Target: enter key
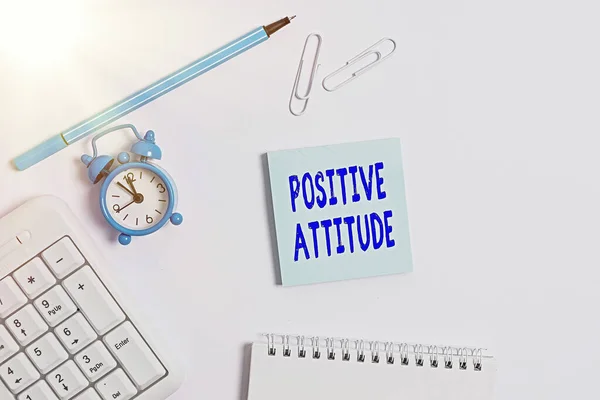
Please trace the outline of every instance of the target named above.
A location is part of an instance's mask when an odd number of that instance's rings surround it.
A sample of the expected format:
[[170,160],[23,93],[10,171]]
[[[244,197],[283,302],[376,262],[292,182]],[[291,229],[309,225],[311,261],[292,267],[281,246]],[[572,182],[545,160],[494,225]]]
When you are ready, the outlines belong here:
[[111,352],[120,362],[129,375],[133,380],[139,390],[144,390],[166,374],[166,371],[160,362],[132,324],[128,321],[115,329],[104,337],[104,342]]

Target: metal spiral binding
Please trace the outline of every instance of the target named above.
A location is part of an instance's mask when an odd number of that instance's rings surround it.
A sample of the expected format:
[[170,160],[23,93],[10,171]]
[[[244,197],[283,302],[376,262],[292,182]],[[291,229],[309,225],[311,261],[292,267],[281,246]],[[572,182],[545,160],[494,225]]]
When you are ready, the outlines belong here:
[[304,358],[306,357],[305,342],[305,338],[304,336],[300,336],[299,338],[298,336],[298,347],[299,345],[298,356],[300,358]]
[[386,342],[386,359],[388,364],[394,364],[395,359],[394,356],[394,345],[392,342],[388,342],[387,344]]
[[314,337],[316,338],[312,338],[313,357],[315,359],[319,359],[321,354],[319,348],[319,337]]
[[452,369],[453,367],[453,354],[452,349],[448,347],[444,347],[443,351],[444,359],[444,364],[446,369]]
[[459,369],[464,370],[468,369],[467,368],[467,356],[468,352],[466,348],[461,348],[458,350],[459,364]]
[[[371,363],[380,364],[384,355],[384,363],[391,365],[397,364],[401,366],[408,366],[412,364],[417,367],[424,367],[426,356],[429,360],[429,367],[449,369],[469,370],[469,360],[472,360],[472,371],[483,371],[483,350],[459,347],[415,344],[358,340],[354,340],[346,338],[339,338],[327,337],[324,341],[325,360],[347,362],[352,361],[352,353],[356,351],[356,362],[363,363],[367,362],[367,351]],[[267,334],[267,351],[269,356],[276,356],[278,347],[280,347],[283,357],[292,357],[294,352],[298,358],[307,358],[320,359],[322,342],[318,336],[314,337]],[[307,347],[310,347],[311,355],[307,355]],[[290,342],[295,338],[295,343]],[[338,360],[337,354],[341,354]]]
[[400,357],[401,365],[409,365],[409,348],[408,344],[401,344],[400,347]]
[[371,358],[373,363],[379,363],[379,357],[380,347],[379,342],[371,342],[371,354],[372,354]]
[[268,336],[267,334],[268,348],[268,354],[271,356],[275,356],[276,354],[276,349],[274,341],[274,336],[273,334],[269,334]]
[[289,342],[289,335],[285,335],[283,339],[283,355],[284,357],[288,357],[292,354],[291,353]]
[[365,341],[361,340],[358,345],[357,359],[359,362],[363,362],[365,361],[364,346],[364,342]]
[[428,352],[430,356],[430,366],[433,368],[437,368],[438,366],[438,350],[437,346],[434,346],[428,350]]
[[326,338],[327,354],[327,358],[330,360],[335,360],[335,342],[333,338],[328,338],[327,340]]
[[342,359],[345,361],[349,361],[350,359],[350,344],[349,346],[350,341],[347,339],[342,339]]
[[422,367],[424,364],[424,357],[423,346],[421,345],[417,345],[415,349],[415,365],[418,367]]

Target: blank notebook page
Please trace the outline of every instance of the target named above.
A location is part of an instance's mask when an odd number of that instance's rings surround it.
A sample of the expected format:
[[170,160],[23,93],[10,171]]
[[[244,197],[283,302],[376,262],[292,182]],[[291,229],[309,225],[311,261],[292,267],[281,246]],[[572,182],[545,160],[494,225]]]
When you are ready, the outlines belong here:
[[313,358],[313,348],[306,347],[306,358],[299,358],[297,348],[292,347],[289,357],[283,357],[281,348],[276,348],[276,355],[269,355],[269,344],[254,343],[252,349],[248,400],[305,400],[324,399],[347,400],[396,400],[400,399],[421,400],[492,400],[497,365],[492,357],[482,357],[480,372],[475,370],[472,356],[467,357],[466,369],[460,369],[458,355],[454,355],[452,369],[446,368],[443,354],[438,354],[439,364],[436,369],[431,366],[429,354],[425,353],[422,366],[417,366],[414,353],[409,353],[408,364],[403,366],[397,353],[393,365],[387,362],[385,350],[380,352],[379,363],[373,363],[371,352],[364,350],[365,362],[359,362],[357,349],[349,350],[349,361],[342,360],[342,349],[335,349],[335,360],[329,359],[327,349],[321,348],[320,359]]

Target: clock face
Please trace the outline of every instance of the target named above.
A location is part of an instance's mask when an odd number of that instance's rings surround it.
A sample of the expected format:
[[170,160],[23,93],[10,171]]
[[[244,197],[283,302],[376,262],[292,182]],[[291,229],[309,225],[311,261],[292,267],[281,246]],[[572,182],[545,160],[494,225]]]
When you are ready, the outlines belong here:
[[161,177],[149,169],[133,167],[123,171],[115,177],[108,185],[106,193],[106,207],[112,218],[120,225],[131,230],[143,230],[150,229],[164,218],[169,205],[169,194],[167,186]]

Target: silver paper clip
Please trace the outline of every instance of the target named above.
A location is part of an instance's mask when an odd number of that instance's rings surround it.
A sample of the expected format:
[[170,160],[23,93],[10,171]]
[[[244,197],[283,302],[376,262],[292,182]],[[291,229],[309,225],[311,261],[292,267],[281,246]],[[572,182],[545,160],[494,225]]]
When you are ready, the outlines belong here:
[[[343,66],[330,74],[323,79],[322,85],[325,90],[332,92],[347,84],[383,61],[393,54],[396,48],[396,42],[390,38],[384,38],[379,41],[362,52],[350,60]],[[363,67],[352,73],[352,75],[338,84],[332,87],[328,86],[328,80],[329,80],[358,62],[372,55],[375,55],[376,59]],[[392,49],[386,55],[382,55],[381,51],[374,49],[386,41],[392,42]]]
[[[292,114],[296,116],[301,116],[306,111],[316,76],[319,67],[318,60],[322,42],[322,38],[320,34],[312,33],[307,36],[302,53],[301,58],[290,98],[289,109]],[[313,36],[317,38],[317,45],[309,79],[308,86],[304,95],[300,95],[299,90],[299,83],[303,67],[305,54],[309,41]],[[304,102],[303,108],[298,112],[294,111],[293,106],[294,98]]]

